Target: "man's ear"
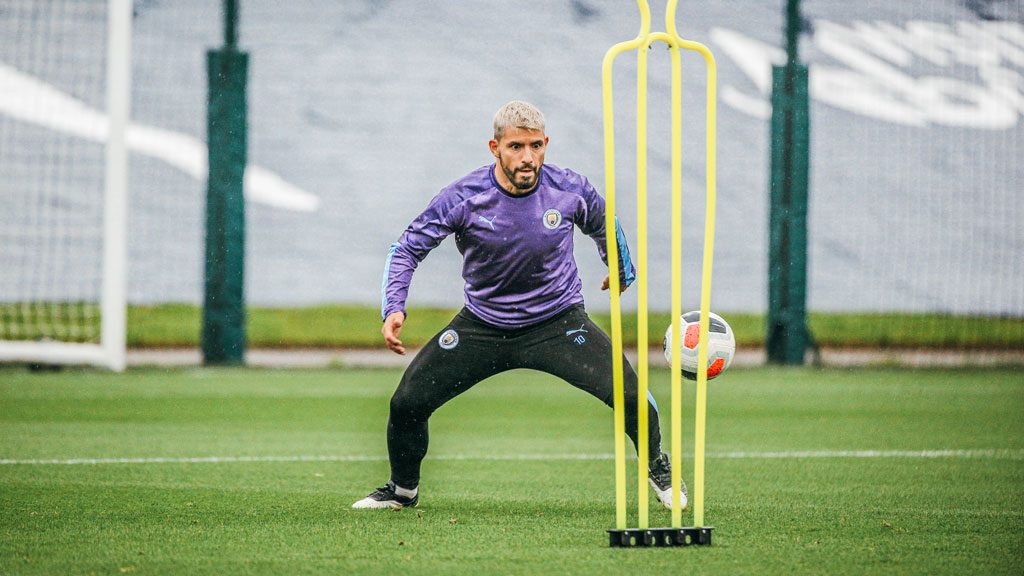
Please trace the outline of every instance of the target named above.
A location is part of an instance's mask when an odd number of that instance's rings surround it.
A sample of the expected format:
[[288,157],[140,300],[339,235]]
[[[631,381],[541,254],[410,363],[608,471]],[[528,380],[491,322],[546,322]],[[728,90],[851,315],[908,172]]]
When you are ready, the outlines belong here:
[[498,150],[499,142],[493,139],[489,141],[489,146],[493,156],[494,155],[496,159],[499,155]]

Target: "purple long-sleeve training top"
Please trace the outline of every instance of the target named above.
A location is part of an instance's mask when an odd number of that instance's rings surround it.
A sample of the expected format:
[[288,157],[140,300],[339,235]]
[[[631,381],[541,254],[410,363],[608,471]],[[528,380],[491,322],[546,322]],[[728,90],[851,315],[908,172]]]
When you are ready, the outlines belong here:
[[[607,264],[605,229],[605,202],[585,178],[577,173],[548,164],[541,166],[538,186],[526,195],[511,195],[495,180],[493,164],[479,168],[441,190],[391,247],[387,256],[382,285],[382,319],[396,311],[404,311],[411,278],[419,262],[447,236],[454,234],[457,248],[463,256],[463,277],[465,281],[465,304],[468,310],[489,324],[507,328],[523,327],[551,318],[572,305],[583,303],[581,283],[573,253],[573,225],[592,238],[603,261]],[[616,218],[620,284],[627,286],[633,282],[636,271],[630,260],[627,243]]]

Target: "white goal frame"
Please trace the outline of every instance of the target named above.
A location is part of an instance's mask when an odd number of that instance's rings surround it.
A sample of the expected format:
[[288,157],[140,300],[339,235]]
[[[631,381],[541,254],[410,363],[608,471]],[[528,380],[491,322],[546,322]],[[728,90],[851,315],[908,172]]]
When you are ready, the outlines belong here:
[[126,364],[126,303],[128,160],[125,135],[130,115],[131,89],[131,38],[132,0],[108,0],[108,27],[106,65],[106,100],[109,129],[105,153],[103,229],[103,256],[100,343],[41,342],[0,340],[0,362],[30,362],[44,364],[89,364],[108,368],[115,371],[124,371]]

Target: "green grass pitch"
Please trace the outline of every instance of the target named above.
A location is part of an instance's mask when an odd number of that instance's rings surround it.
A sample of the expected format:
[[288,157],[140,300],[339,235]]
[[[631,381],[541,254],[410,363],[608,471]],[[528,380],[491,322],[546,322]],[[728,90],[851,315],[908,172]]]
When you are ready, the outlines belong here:
[[[592,398],[549,376],[518,371],[490,379],[438,411],[431,422],[432,447],[424,466],[420,508],[401,511],[354,511],[348,506],[387,479],[385,432],[388,400],[401,372],[378,370],[135,369],[120,375],[91,371],[40,372],[3,367],[0,380],[0,574],[728,574],[1022,574],[1024,560],[1024,374],[1015,370],[797,369],[735,369],[709,384],[706,522],[715,527],[713,546],[669,549],[609,549],[604,531],[614,524],[612,412]],[[686,383],[684,479],[692,482],[692,383]],[[668,372],[654,371],[653,389],[666,415]],[[669,512],[651,504],[652,526],[669,524]]]

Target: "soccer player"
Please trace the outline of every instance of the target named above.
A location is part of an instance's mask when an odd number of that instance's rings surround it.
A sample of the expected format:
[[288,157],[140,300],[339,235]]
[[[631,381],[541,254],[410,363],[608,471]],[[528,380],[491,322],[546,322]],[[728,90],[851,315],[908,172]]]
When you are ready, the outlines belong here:
[[[353,504],[353,508],[400,508],[416,506],[419,499],[420,466],[428,447],[428,419],[435,410],[484,379],[509,369],[530,368],[551,374],[613,406],[612,348],[610,339],[586,314],[573,249],[574,226],[594,240],[601,258],[607,263],[604,200],[582,175],[543,162],[548,141],[542,112],[526,102],[513,101],[500,108],[494,118],[494,138],[489,143],[495,162],[474,171],[444,188],[393,244],[387,256],[382,287],[382,333],[388,347],[398,354],[406,354],[400,336],[411,277],[419,262],[446,237],[452,234],[463,259],[465,307],[413,358],[391,400],[387,436],[391,474],[387,484]],[[653,396],[648,394],[649,426],[649,481],[663,505],[671,507],[671,475],[668,455],[661,451],[658,412]],[[637,445],[637,376],[624,359],[626,431]],[[620,285],[623,290],[636,278],[624,236],[616,220]],[[683,485],[681,505],[686,506],[686,489]],[[606,276],[601,289],[608,289],[610,278]]]

